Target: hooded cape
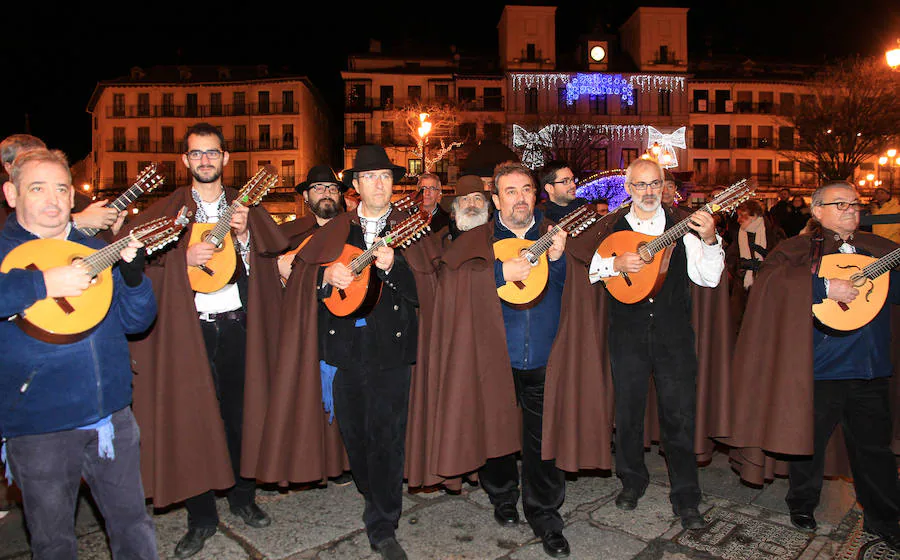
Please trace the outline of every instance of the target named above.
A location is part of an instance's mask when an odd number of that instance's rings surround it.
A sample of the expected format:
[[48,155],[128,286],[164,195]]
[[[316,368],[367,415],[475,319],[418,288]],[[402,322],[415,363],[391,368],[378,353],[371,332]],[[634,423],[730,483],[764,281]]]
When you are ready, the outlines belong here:
[[[787,474],[787,464],[774,458],[771,454],[813,455],[813,406],[814,384],[813,370],[811,252],[813,235],[803,234],[785,240],[772,251],[764,262],[750,292],[743,323],[737,340],[732,367],[733,387],[732,433],[723,442],[735,448],[731,455],[738,467],[742,478],[751,484],[761,484],[775,474]],[[842,434],[839,425],[830,439],[826,455],[826,476],[849,475]],[[851,243],[879,258],[897,247],[885,238],[858,231]],[[897,403],[898,389],[897,377],[898,357],[898,310],[892,310],[892,355],[895,374],[891,381],[892,404]],[[835,233],[824,230],[823,255],[836,253],[841,242],[835,240]],[[892,405],[894,423],[894,452],[900,451],[900,409]]]
[[[156,507],[162,507],[212,489],[228,488],[234,484],[222,419],[187,272],[186,257],[189,235],[186,230],[177,243],[149,259],[146,274],[151,278],[159,307],[158,320],[145,335],[131,342],[131,349],[135,373],[134,390],[134,412],[141,430],[141,459],[144,488]],[[268,394],[269,377],[278,343],[277,322],[281,299],[281,291],[275,256],[287,246],[287,241],[264,208],[256,206],[250,209],[248,222],[251,238],[250,267],[247,296],[247,330],[241,475],[254,477]],[[174,216],[184,204],[192,213],[197,211],[189,187],[182,187],[142,212],[123,232],[136,225],[161,216]],[[226,198],[230,203],[238,195],[235,189],[225,188]]]
[[[585,367],[552,359],[548,365],[545,392],[543,454],[544,460],[555,458],[559,468],[573,472],[582,469],[612,469],[612,461],[610,441],[614,415],[613,387],[607,345],[607,293],[601,281],[589,288],[584,288],[585,295],[563,307],[563,314],[578,315],[578,320],[561,317],[560,336],[564,325],[572,325],[578,334],[581,351],[590,355]],[[695,432],[695,452],[701,462],[710,459],[713,445],[710,437],[728,435],[729,366],[733,337],[730,325],[727,284],[723,279],[716,288],[703,288],[692,283],[692,323],[695,333],[698,364],[697,383],[697,408]],[[591,228],[567,242],[567,255],[571,256],[569,268],[589,287],[588,271],[594,253],[602,240],[613,231],[614,226],[631,208],[626,206],[605,217]],[[651,379],[645,422],[645,445],[661,440],[655,393]],[[675,208],[666,208],[676,223],[688,216],[688,212]]]

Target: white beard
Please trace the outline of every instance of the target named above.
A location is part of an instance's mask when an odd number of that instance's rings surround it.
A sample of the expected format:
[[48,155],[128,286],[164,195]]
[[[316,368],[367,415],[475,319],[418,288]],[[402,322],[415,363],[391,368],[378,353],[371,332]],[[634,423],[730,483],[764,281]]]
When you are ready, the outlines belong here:
[[456,222],[457,226],[460,231],[467,231],[486,223],[488,219],[488,210],[486,206],[480,209],[473,207],[468,207],[461,211],[456,211]]

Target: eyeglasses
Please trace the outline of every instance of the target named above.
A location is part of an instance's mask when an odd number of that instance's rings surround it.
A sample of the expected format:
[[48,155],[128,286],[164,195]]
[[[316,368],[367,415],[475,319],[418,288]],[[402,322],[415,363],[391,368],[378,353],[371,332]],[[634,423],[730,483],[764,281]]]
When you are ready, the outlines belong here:
[[358,179],[368,182],[374,182],[378,179],[381,179],[382,182],[393,182],[393,173],[389,172],[373,173],[375,172],[363,172],[358,174]]
[[645,191],[649,188],[656,189],[660,189],[664,183],[660,180],[655,180],[648,183],[646,182],[630,182],[635,191],[641,192]]
[[554,180],[552,184],[556,185],[557,184],[561,184],[567,186],[578,183],[578,179],[573,176],[571,177],[567,177],[563,179],[555,181]]
[[191,161],[197,161],[201,160],[204,155],[210,160],[213,161],[217,160],[225,153],[221,150],[215,149],[213,150],[208,150],[204,151],[200,150],[191,150],[185,153]]
[[423,189],[430,191],[436,192],[440,192],[441,190],[441,188],[436,186],[432,186],[431,185],[427,186],[424,186]]
[[859,212],[864,205],[858,201],[851,202],[843,201],[834,201],[836,202],[820,203],[819,206],[834,206],[840,211],[845,211],[852,207],[854,211]]
[[325,194],[326,191],[331,194],[340,194],[340,187],[337,185],[320,185],[313,185],[309,188],[317,194]]

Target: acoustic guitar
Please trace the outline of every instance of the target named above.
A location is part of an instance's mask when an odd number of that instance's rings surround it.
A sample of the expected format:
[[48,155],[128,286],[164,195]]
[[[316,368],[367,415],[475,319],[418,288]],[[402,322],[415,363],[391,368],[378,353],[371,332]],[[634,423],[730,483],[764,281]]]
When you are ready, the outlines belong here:
[[[165,178],[157,173],[158,168],[156,163],[152,163],[141,171],[132,186],[118,197],[111,203],[107,204],[106,207],[111,207],[120,212],[125,209],[143,194],[151,192],[165,182]],[[97,228],[88,228],[75,228],[80,232],[87,237],[94,237],[100,230]]]
[[496,259],[503,262],[522,256],[528,260],[533,267],[525,280],[508,282],[497,288],[499,297],[508,304],[517,308],[526,308],[536,305],[542,298],[547,286],[549,275],[549,266],[546,252],[552,245],[554,235],[563,230],[573,238],[592,225],[599,217],[589,205],[583,205],[565,216],[535,242],[512,237],[494,242],[493,249]]
[[819,276],[823,278],[836,278],[850,280],[860,293],[851,303],[844,303],[826,299],[821,303],[812,305],[812,312],[818,320],[827,326],[837,330],[850,331],[863,327],[875,318],[884,305],[889,289],[890,276],[885,274],[900,263],[900,247],[878,259],[863,255],[838,253],[823,256],[819,269]]
[[[631,304],[643,301],[659,292],[666,277],[671,256],[677,241],[690,231],[691,216],[689,216],[667,230],[659,236],[651,236],[628,230],[616,232],[609,235],[602,241],[596,252],[603,257],[613,257],[629,252],[636,252],[646,264],[638,273],[624,273],[604,279],[606,288],[612,297],[623,303]],[[729,212],[742,202],[750,198],[754,193],[754,184],[744,179],[731,186],[700,209],[710,213],[722,211]]]
[[224,211],[215,224],[207,223],[192,223],[189,247],[201,242],[209,242],[215,246],[215,251],[211,259],[202,265],[188,267],[188,275],[191,287],[195,292],[210,293],[223,288],[233,277],[237,261],[230,224],[233,213],[241,205],[249,207],[258,204],[268,191],[278,183],[278,176],[270,165],[260,169],[242,188],[233,203]]
[[78,261],[88,268],[93,279],[88,288],[80,295],[75,297],[55,298],[48,297],[38,301],[13,318],[14,322],[28,335],[45,342],[58,344],[75,342],[86,336],[107,314],[112,300],[114,284],[110,268],[121,259],[120,252],[134,239],[143,243],[148,255],[176,239],[188,223],[187,208],[183,207],[175,218],[162,217],[135,228],[125,237],[101,249],[97,250],[71,241],[56,239],[37,239],[21,244],[8,253],[0,266],[0,272],[6,273],[13,269],[46,270],[71,264]]
[[377,274],[372,273],[372,264],[375,260],[374,251],[380,247],[407,247],[420,238],[429,228],[431,215],[420,210],[404,220],[384,237],[374,243],[371,248],[364,250],[349,244],[345,245],[340,255],[334,262],[340,262],[347,266],[355,277],[346,289],[333,289],[331,295],[323,300],[326,306],[333,315],[340,317],[363,317],[369,314],[377,303],[381,293],[382,284]]

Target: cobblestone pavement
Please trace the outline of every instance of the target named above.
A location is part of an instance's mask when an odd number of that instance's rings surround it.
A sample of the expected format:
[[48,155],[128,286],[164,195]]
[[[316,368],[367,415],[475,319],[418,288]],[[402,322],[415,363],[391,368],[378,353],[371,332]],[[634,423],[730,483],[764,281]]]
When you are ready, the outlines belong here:
[[[793,529],[783,500],[788,482],[780,478],[760,489],[744,486],[730,469],[725,455],[717,454],[710,465],[700,469],[704,514],[709,523],[704,530],[684,531],[670,509],[665,461],[654,451],[646,454],[652,482],[634,512],[619,511],[612,502],[621,485],[609,472],[569,478],[563,514],[573,559],[680,560],[710,558],[776,560],[788,559],[821,560],[860,558],[884,559],[895,558],[880,542],[860,531],[861,519],[851,484],[843,480],[826,481],[822,502],[816,514],[820,527],[814,535]],[[257,501],[274,518],[270,528],[251,529],[230,513],[224,500],[218,501],[221,519],[218,532],[195,559],[378,559],[368,545],[361,517],[364,502],[353,485],[341,487],[331,484],[326,487],[282,492],[261,490]],[[525,522],[511,529],[497,526],[486,494],[476,486],[466,486],[457,496],[440,491],[404,494],[404,511],[397,535],[411,559],[502,559],[519,560],[548,558]],[[81,559],[107,559],[111,557],[102,525],[88,500],[81,500],[75,521]],[[21,510],[14,510],[0,522],[0,560],[30,558]],[[182,507],[154,514],[161,558],[169,558],[186,528],[186,513]]]

